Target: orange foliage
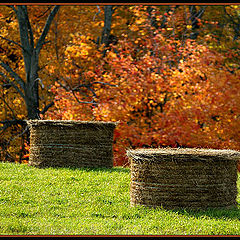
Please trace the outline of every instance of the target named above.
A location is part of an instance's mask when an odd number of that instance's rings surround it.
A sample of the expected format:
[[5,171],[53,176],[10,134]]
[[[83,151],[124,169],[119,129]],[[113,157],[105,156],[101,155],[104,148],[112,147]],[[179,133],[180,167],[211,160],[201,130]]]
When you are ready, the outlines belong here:
[[[169,146],[176,147],[199,147],[240,149],[240,133],[239,122],[240,116],[239,39],[233,41],[235,35],[232,19],[239,15],[239,7],[233,6],[226,7],[227,15],[221,6],[213,6],[207,8],[202,18],[197,19],[197,28],[193,30],[190,8],[186,6],[142,6],[119,6],[114,10],[111,33],[116,37],[116,41],[107,49],[97,43],[97,38],[101,36],[104,21],[103,6],[66,6],[62,7],[57,16],[47,38],[51,43],[47,44],[41,53],[39,75],[45,87],[40,88],[40,111],[54,98],[55,106],[49,109],[42,118],[51,119],[92,120],[119,121],[114,138],[115,165],[128,165],[125,155],[126,148]],[[23,102],[17,97],[13,88],[1,90],[0,97],[6,101],[0,101],[0,120],[14,117],[10,109],[14,109],[15,117],[22,120],[26,115],[26,110]],[[1,6],[0,25],[3,37],[19,41],[19,37],[16,33],[17,29],[17,23],[12,10]],[[35,36],[38,38],[49,11],[48,6],[29,7],[29,14]],[[2,51],[15,54],[17,60],[11,61],[4,53],[1,60],[8,61],[10,65],[20,76],[24,77],[23,60],[21,56],[21,49],[5,40]],[[9,139],[13,131],[17,132],[18,129],[9,129],[4,134],[4,142]],[[197,40],[189,40],[194,30],[199,34]],[[196,11],[200,11],[202,6],[196,6]],[[20,139],[16,144],[24,146]],[[103,50],[107,51],[103,58]],[[28,157],[26,151],[24,159]],[[5,21],[10,22],[8,26]]]
[[[89,61],[96,63],[90,67],[90,73],[86,71],[91,77],[91,82],[98,81],[117,86],[118,87],[101,86],[95,86],[97,106],[82,105],[77,102],[71,92],[65,91],[62,87],[53,88],[60,102],[53,114],[64,119],[91,119],[107,121],[121,121],[115,132],[114,146],[115,156],[115,165],[128,165],[125,155],[126,148],[167,146],[223,148],[239,149],[239,118],[240,114],[239,77],[239,69],[235,68],[234,72],[230,72],[227,65],[228,58],[214,46],[215,39],[209,35],[201,37],[206,44],[200,44],[195,41],[187,39],[182,40],[178,37],[172,35],[173,28],[167,25],[166,28],[157,30],[152,27],[147,16],[139,13],[144,10],[140,7],[132,8],[136,17],[130,26],[131,32],[127,35],[122,35],[117,45],[107,52],[106,56],[102,61],[98,50],[94,50],[96,55],[88,54]],[[76,74],[77,68],[73,69],[65,69],[66,73]],[[69,53],[74,60],[78,62],[76,55]],[[82,41],[78,41],[78,48],[82,47]],[[64,115],[67,110],[73,115]],[[84,47],[87,52],[90,44]],[[82,95],[78,95],[79,99],[84,100]]]

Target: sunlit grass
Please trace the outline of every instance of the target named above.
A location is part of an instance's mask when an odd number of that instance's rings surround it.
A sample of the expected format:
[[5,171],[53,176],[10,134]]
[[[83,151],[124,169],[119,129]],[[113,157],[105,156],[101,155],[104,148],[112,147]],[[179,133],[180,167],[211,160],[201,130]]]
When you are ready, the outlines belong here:
[[[184,210],[178,211],[163,210],[162,208],[152,209],[141,206],[137,207],[130,207],[129,184],[130,186],[130,173],[129,169],[118,167],[111,169],[90,169],[86,168],[80,169],[58,168],[53,168],[39,169],[25,165],[9,163],[0,163],[0,235],[37,235],[240,235],[240,209],[222,210],[213,210],[193,212]],[[240,199],[238,196],[238,203]]]

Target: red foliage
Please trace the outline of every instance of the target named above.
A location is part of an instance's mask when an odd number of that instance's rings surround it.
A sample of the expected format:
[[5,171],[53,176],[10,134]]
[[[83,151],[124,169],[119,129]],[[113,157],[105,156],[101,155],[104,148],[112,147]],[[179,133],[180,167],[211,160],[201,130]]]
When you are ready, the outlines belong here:
[[[98,55],[95,65],[91,65],[91,71],[86,73],[90,82],[99,81],[118,87],[110,87],[106,85],[95,85],[94,90],[99,104],[95,106],[79,104],[71,93],[59,86],[53,87],[58,101],[55,110],[50,117],[61,119],[69,119],[113,121],[120,121],[115,131],[114,145],[115,165],[127,165],[128,161],[125,153],[127,148],[170,146],[175,147],[188,147],[223,148],[240,149],[240,88],[239,79],[240,71],[236,67],[234,71],[228,71],[226,56],[211,47],[210,40],[214,43],[213,39],[206,35],[205,44],[200,44],[190,39],[180,40],[172,35],[172,29],[169,25],[165,29],[153,30],[146,17],[135,21],[131,28],[134,33],[134,37],[123,36],[118,42],[118,44],[110,49],[102,61],[98,52],[92,56],[88,55],[90,62]],[[77,70],[71,69],[73,77]],[[79,93],[79,99],[84,99]]]

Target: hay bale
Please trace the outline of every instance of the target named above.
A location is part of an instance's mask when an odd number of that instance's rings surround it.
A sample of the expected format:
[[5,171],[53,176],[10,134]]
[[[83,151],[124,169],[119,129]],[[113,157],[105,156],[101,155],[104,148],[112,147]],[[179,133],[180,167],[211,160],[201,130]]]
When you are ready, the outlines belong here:
[[128,150],[127,155],[131,163],[130,205],[144,205],[152,207],[162,206],[167,209],[189,208],[194,209],[219,208],[235,207],[237,204],[236,200],[237,194],[237,163],[240,158],[240,152],[231,150],[198,149],[194,148],[162,148],[157,149],[146,149]]
[[77,121],[70,121],[60,120],[56,121],[52,120],[29,120],[27,122],[30,127],[30,148],[29,165],[39,167],[104,167],[111,168],[113,165],[113,152],[112,148],[113,138],[113,134],[116,123],[111,122]]

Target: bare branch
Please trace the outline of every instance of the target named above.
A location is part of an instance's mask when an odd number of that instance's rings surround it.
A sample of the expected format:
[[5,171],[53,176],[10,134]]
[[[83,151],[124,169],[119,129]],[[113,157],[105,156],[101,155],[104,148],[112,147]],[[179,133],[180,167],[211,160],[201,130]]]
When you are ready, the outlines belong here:
[[80,101],[77,96],[76,96],[74,92],[73,93],[72,91],[73,95],[77,101],[77,102],[83,104],[81,103],[87,104],[91,104],[96,105],[99,104],[95,102],[94,99],[91,101],[90,102],[86,101]]
[[9,145],[11,141],[12,141],[21,136],[28,131],[29,127],[28,124],[25,128],[20,134],[16,135],[9,139],[9,140],[6,145]]
[[202,6],[200,10],[198,11],[197,12],[196,6],[190,6],[189,10],[190,10],[191,15],[189,19],[191,20],[192,24],[193,25],[197,23],[197,19],[200,19],[203,15],[207,7],[208,6]]
[[42,88],[43,89],[44,89],[44,85],[41,79],[40,78],[36,78],[38,79],[35,79],[35,81],[39,81]]
[[13,84],[15,83],[11,81],[4,73],[0,72],[0,75],[6,79],[8,84],[9,84],[14,87],[21,96],[24,100],[25,98],[25,96],[23,92],[19,89],[17,85]]
[[46,10],[38,16],[36,16],[36,18],[40,18],[44,16],[51,8],[51,6],[50,6],[46,9],[48,10]]
[[89,84],[83,84],[79,85],[73,89],[71,89],[71,91],[73,94],[74,96],[76,91],[77,92],[79,89],[80,88],[84,87],[87,88],[91,93],[92,91],[93,97],[96,97],[96,93],[94,91],[91,87],[93,85]]
[[5,100],[4,98],[0,96],[0,98],[4,103],[7,107],[12,113],[14,120],[16,117],[16,116],[13,110]]
[[[64,88],[67,91],[71,92],[78,103],[90,104],[97,105],[96,101],[94,99],[96,97],[96,93],[94,91],[91,87],[93,85],[89,84],[81,84],[74,88],[72,88],[68,82],[67,81],[67,80],[62,77],[60,78],[66,83],[68,87],[64,86],[61,82],[59,82],[60,86]],[[87,101],[80,101],[76,95],[75,92],[78,92],[80,88],[86,88],[90,91],[91,91],[93,95],[93,100],[89,102]],[[89,97],[88,94],[87,96]]]
[[55,29],[54,27],[54,43],[55,49],[57,60],[59,60],[59,54],[58,39],[58,27],[59,15],[58,15],[55,20],[54,23],[55,27],[54,25]]
[[16,8],[12,5],[8,6],[8,7],[13,9],[16,14],[17,14],[17,12]]
[[54,104],[53,100],[52,102],[44,107],[44,108],[38,113],[43,114],[48,111],[48,109],[54,105]]
[[1,38],[16,45],[20,47],[22,50],[27,51],[22,45],[14,41],[4,37],[0,35],[0,39]]
[[202,6],[198,13],[197,18],[201,18],[203,15],[207,7],[208,6]]
[[24,91],[25,86],[25,82],[22,79],[17,73],[13,71],[11,67],[5,63],[1,61],[0,63],[0,67],[1,65],[10,75],[20,86]]
[[49,30],[51,24],[60,7],[61,6],[55,6],[49,15],[43,30],[41,35],[37,43],[36,48],[37,55],[38,55],[41,49],[45,42],[45,39]]
[[93,19],[94,22],[96,17],[98,14],[99,16],[99,14],[101,11],[100,7],[97,5],[98,11],[94,16]]
[[6,128],[13,126],[11,125],[15,125],[19,124],[22,125],[22,126],[26,124],[26,121],[25,120],[15,119],[10,119],[12,120],[8,120],[0,121],[0,124],[3,124],[3,128],[2,126],[1,130],[8,129]]
[[51,42],[51,40],[47,40],[49,41],[44,41],[43,44],[44,45]]

